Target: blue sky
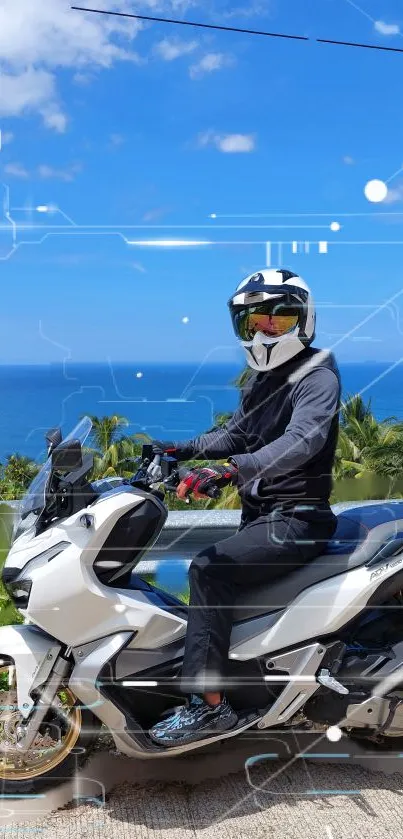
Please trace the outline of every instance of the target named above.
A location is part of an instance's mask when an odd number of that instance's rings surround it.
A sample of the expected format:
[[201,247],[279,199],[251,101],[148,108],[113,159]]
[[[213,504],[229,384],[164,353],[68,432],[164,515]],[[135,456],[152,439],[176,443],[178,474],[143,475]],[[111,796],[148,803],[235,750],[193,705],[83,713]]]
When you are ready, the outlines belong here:
[[[203,0],[147,0],[137,3],[104,2],[105,7],[310,36],[306,43],[156,24],[150,25],[70,11],[64,0],[0,0],[0,125],[2,136],[0,167],[4,188],[5,213],[0,231],[2,306],[0,318],[0,362],[44,362],[64,359],[104,361],[225,360],[235,358],[236,348],[225,302],[244,275],[266,265],[266,241],[272,241],[271,265],[282,264],[300,272],[311,285],[318,304],[318,345],[334,346],[339,360],[398,359],[402,354],[402,244],[381,244],[403,241],[403,174],[394,175],[403,165],[403,125],[401,117],[401,78],[403,54],[316,44],[317,36],[403,48],[403,10],[395,0],[314,0],[308,6],[299,0]],[[381,204],[370,203],[364,195],[364,184],[375,178],[388,182],[388,196]],[[166,249],[127,243],[154,239],[214,242],[208,245]],[[327,254],[318,254],[318,241],[329,242]],[[293,254],[291,241],[300,243]]]

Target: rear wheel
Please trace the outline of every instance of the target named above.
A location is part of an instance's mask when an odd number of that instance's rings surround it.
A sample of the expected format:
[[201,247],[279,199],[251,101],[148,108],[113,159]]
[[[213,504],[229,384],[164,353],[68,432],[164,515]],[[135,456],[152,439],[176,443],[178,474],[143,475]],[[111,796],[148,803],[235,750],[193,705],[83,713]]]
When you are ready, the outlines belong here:
[[22,718],[18,708],[14,665],[0,666],[0,787],[2,794],[28,794],[50,785],[56,786],[71,777],[79,767],[85,763],[99,734],[100,722],[89,710],[80,706],[70,689],[63,687],[59,690],[44,720],[30,749],[26,752],[22,752],[17,749],[18,731]]

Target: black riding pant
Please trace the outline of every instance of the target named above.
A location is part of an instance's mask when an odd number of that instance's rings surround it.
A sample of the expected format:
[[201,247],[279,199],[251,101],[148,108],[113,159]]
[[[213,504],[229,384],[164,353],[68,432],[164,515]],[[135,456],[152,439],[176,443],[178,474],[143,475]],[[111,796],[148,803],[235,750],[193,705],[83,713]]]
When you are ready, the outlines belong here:
[[274,510],[253,520],[249,518],[244,519],[239,530],[235,534],[200,552],[193,561],[189,569],[190,591],[189,615],[182,675],[182,689],[186,693],[222,690],[227,667],[233,618],[233,607],[237,598],[244,589],[273,581],[297,568],[325,551],[327,542],[335,532],[336,520],[328,505],[321,508],[299,512]]

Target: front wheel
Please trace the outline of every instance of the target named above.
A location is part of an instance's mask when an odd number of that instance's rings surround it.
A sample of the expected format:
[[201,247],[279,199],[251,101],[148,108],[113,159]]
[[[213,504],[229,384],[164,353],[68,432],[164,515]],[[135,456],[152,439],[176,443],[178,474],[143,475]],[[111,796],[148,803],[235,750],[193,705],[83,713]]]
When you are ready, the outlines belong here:
[[89,709],[80,706],[72,692],[67,687],[61,687],[38,732],[34,742],[26,753],[17,750],[17,737],[21,716],[18,709],[14,666],[8,665],[0,668],[0,788],[3,795],[18,794],[23,795],[35,792],[47,786],[56,786],[66,781],[86,762],[99,734],[100,722]]

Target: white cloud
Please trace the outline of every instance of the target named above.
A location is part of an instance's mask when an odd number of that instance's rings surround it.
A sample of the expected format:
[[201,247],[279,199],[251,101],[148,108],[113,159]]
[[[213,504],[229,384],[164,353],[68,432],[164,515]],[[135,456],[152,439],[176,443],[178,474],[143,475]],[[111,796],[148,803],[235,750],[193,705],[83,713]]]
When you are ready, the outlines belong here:
[[246,153],[252,152],[255,148],[255,138],[251,135],[233,134],[231,135],[226,135],[220,138],[218,145],[220,151],[227,153],[237,153],[241,152]]
[[386,36],[399,35],[400,33],[400,26],[397,24],[389,24],[381,20],[377,20],[379,21],[375,21],[374,26],[375,30],[381,34]]
[[400,28],[398,24],[389,24],[381,20],[374,21],[374,26],[375,30],[381,34],[386,36],[399,35],[400,33]]
[[44,70],[37,70],[31,67],[19,73],[8,73],[3,71],[0,96],[0,116],[17,116],[27,110],[35,110],[43,113],[43,109],[56,99],[55,81],[52,74]]
[[45,164],[40,165],[37,170],[39,177],[43,179],[55,179],[62,180],[66,182],[70,182],[74,180],[76,175],[82,170],[81,164],[77,163],[63,169],[59,169]]
[[63,168],[58,168],[45,164],[39,165],[35,171],[29,172],[23,164],[16,162],[5,164],[4,174],[14,177],[21,178],[27,178],[33,175],[45,180],[52,179],[61,180],[65,182],[70,182],[74,180],[77,174],[82,171],[82,165],[78,162]]
[[[198,5],[198,0],[171,0],[170,4],[173,12],[177,12],[183,14],[190,8]],[[162,6],[160,0],[149,0],[149,5],[152,6],[161,8]]]
[[[72,11],[64,0],[0,0],[0,71],[2,79],[0,93],[0,116],[15,117],[31,113],[39,114],[48,128],[62,133],[66,128],[67,117],[60,99],[55,71],[61,68],[78,72],[111,67],[115,61],[138,61],[138,55],[131,50],[132,42],[142,25],[139,21]],[[112,0],[108,8],[124,10],[129,8],[128,3]]]
[[[0,11],[0,53],[2,61],[7,62],[10,67],[22,68],[39,64],[50,67],[65,67],[77,70],[92,64],[105,67],[111,66],[114,60],[132,58],[131,52],[112,40],[114,36],[129,43],[134,38],[141,26],[140,22],[126,18],[100,16],[72,11],[64,0],[38,0],[34,3],[29,0],[2,0]],[[125,10],[125,4],[112,0],[108,5],[111,10]]]
[[45,108],[42,112],[43,117],[46,127],[53,129],[59,133],[64,133],[67,127],[67,116],[60,110],[56,104]]
[[5,164],[4,169],[4,173],[9,176],[19,178],[28,178],[29,174],[25,167],[21,163],[15,162],[17,163],[11,163]]
[[198,79],[206,74],[223,69],[232,65],[236,62],[233,57],[224,53],[215,53],[211,52],[202,57],[198,62],[190,66],[189,70],[189,74],[192,79]]
[[211,130],[198,135],[198,147],[206,147],[210,145],[214,146],[220,151],[224,153],[249,153],[254,151],[256,143],[254,135],[250,134],[219,134]]
[[237,18],[238,20],[241,18],[259,17],[260,18],[268,14],[268,5],[267,0],[265,3],[255,2],[251,2],[247,5],[243,6],[235,6],[230,10],[221,12],[220,18],[228,21]]
[[188,41],[184,41],[177,38],[165,38],[154,46],[154,54],[165,61],[172,61],[178,58],[191,53],[197,48],[198,44],[197,40]]
[[[98,72],[111,67],[117,62],[139,62],[143,61],[134,47],[134,40],[147,25],[137,19],[95,14],[71,10],[68,0],[0,0],[0,117],[39,116],[47,128],[58,133],[66,132],[69,120],[59,84],[58,73],[61,69],[67,78],[79,85],[89,84],[96,77]],[[203,7],[201,0],[139,0],[136,9],[141,12],[171,17],[181,17],[193,6]],[[194,52],[198,41],[165,37],[152,51],[167,62]],[[232,60],[223,53],[209,52],[190,71],[193,78],[221,69]],[[109,0],[107,7],[112,11],[133,11],[133,0]]]

